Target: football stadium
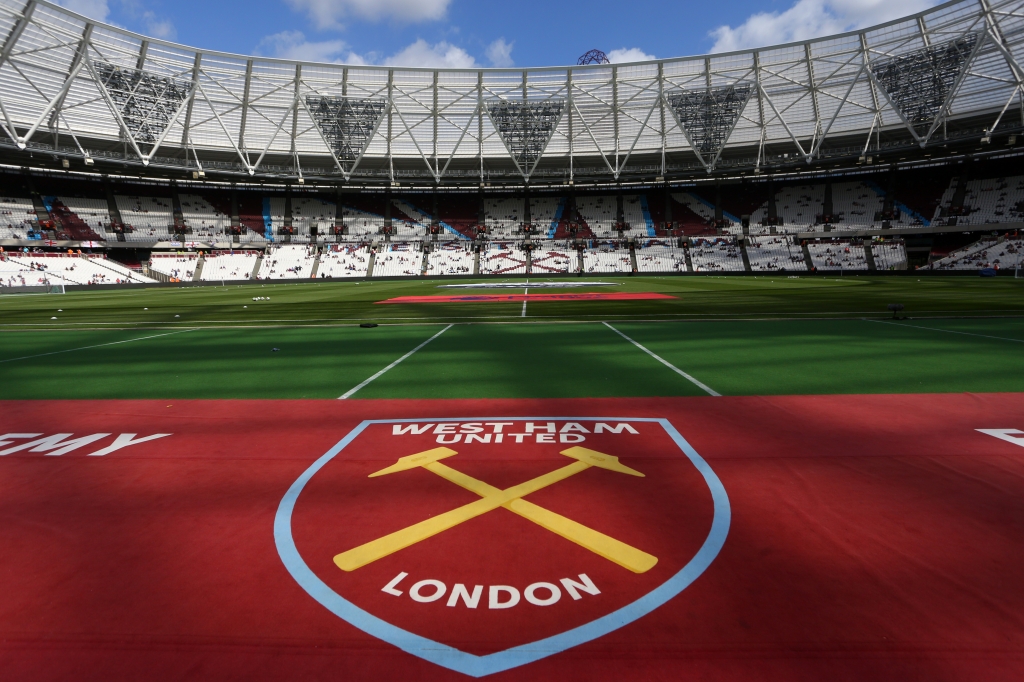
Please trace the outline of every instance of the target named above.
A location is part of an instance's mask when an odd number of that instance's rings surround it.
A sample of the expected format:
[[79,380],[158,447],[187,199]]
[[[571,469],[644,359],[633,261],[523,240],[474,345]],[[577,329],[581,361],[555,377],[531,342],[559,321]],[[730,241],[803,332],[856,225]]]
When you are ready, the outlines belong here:
[[958,0],[785,44],[627,62],[592,49],[570,66],[446,66],[243,54],[190,47],[42,0],[0,0],[0,680],[799,680],[1022,680],[1024,670],[1024,0]]

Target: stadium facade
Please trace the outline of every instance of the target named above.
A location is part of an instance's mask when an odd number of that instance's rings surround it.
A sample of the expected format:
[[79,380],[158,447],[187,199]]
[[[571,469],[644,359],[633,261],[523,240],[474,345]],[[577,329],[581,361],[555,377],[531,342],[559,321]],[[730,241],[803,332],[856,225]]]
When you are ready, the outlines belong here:
[[0,162],[24,166],[69,162],[72,167],[157,175],[185,173],[211,179],[368,185],[447,186],[650,182],[873,162],[897,155],[940,156],[1019,131],[1024,123],[1024,3],[1020,0],[958,0],[913,16],[847,34],[755,50],[627,64],[519,69],[428,69],[320,64],[201,51],[128,32],[41,1],[1,0],[0,5],[0,140]]

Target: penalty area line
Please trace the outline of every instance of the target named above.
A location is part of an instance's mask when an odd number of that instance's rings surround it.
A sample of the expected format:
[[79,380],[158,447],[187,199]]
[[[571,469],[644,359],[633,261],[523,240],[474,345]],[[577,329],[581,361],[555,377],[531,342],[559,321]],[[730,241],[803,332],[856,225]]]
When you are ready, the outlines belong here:
[[928,327],[910,324],[903,325],[885,320],[864,319],[865,321],[891,325],[905,328],[909,328],[933,331],[991,339],[1019,343],[1024,343],[1024,340],[1005,337],[995,336],[962,331]]
[[337,399],[342,400],[347,399],[372,382],[420,350],[434,340],[450,329],[455,324],[449,324],[431,337],[404,355],[342,395]]
[[75,348],[56,351],[8,359],[0,360],[0,363],[5,363],[53,355],[103,347],[117,345],[156,338],[171,335],[196,331],[198,329],[185,329],[165,333],[142,337]]
[[689,381],[713,397],[721,397],[721,394],[715,391],[711,388],[694,377],[668,362],[614,327],[607,322],[603,322],[604,325],[622,337],[653,358]]

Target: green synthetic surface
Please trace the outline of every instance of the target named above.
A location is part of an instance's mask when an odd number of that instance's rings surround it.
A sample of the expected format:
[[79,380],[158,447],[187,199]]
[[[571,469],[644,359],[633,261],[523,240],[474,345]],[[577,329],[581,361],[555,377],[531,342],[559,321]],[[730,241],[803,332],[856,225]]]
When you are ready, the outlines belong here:
[[[21,328],[142,327],[338,324],[368,321],[396,323],[423,321],[513,320],[521,317],[520,303],[483,304],[479,303],[380,305],[377,301],[400,296],[448,295],[483,291],[440,289],[441,280],[400,280],[142,289],[111,291],[75,291],[62,295],[0,296],[0,330]],[[671,300],[639,301],[594,301],[529,303],[529,319],[576,321],[640,319],[690,319],[808,317],[886,317],[888,303],[903,303],[909,316],[1024,316],[1024,280],[1005,276],[989,279],[973,277],[813,276],[718,276],[696,277],[664,276],[622,277],[589,274],[585,281],[612,281],[616,286],[548,291],[655,292],[677,297]],[[269,296],[270,301],[252,301],[253,296]],[[526,279],[510,280],[527,286]],[[551,281],[541,278],[529,282]]]
[[[446,332],[356,393],[353,398],[500,398],[698,396],[707,393],[610,329],[605,322],[722,395],[1024,391],[1024,280],[880,278],[843,281],[776,278],[630,278],[614,289],[674,291],[683,297],[677,302],[564,303],[530,303],[524,319],[521,304],[461,304],[454,306],[368,306],[367,301],[412,293],[452,293],[433,282],[392,282],[332,285],[289,285],[76,293],[0,298],[0,399],[201,398],[337,398],[455,322]],[[369,329],[326,320],[345,309],[374,311],[381,326]],[[915,319],[893,322],[880,302],[893,298],[905,303]],[[731,315],[693,312],[709,307],[708,297]],[[250,300],[254,295],[271,295],[270,305],[261,308]],[[210,321],[248,315],[231,326]],[[187,322],[160,324],[177,313]],[[476,317],[452,316],[453,307]],[[288,317],[291,327],[271,321]]]

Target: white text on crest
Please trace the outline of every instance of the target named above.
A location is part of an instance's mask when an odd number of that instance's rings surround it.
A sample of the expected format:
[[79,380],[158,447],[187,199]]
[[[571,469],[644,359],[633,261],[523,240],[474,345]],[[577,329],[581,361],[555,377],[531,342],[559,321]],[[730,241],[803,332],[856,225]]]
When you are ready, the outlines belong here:
[[598,422],[585,424],[570,422],[455,422],[394,424],[391,432],[394,436],[417,435],[435,435],[437,443],[444,444],[463,443],[467,444],[478,443],[490,444],[535,442],[540,443],[579,443],[585,441],[587,435],[608,433],[613,434],[638,434],[637,428],[626,422]]

